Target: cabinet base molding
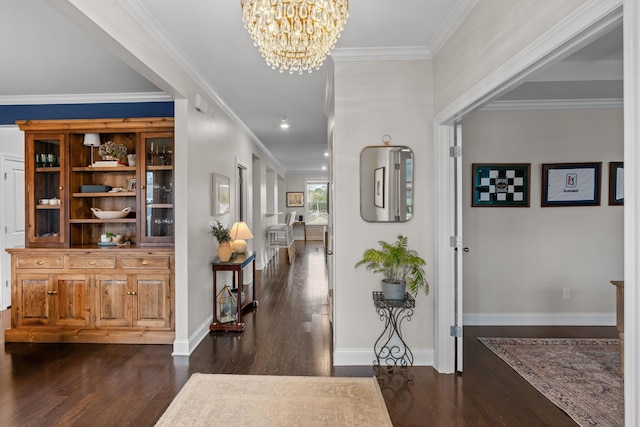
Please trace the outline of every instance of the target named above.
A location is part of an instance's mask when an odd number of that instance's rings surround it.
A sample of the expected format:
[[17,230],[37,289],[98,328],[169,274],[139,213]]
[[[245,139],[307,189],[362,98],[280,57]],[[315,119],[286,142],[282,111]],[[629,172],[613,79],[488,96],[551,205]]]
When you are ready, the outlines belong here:
[[61,343],[92,343],[115,344],[173,344],[175,337],[175,331],[154,331],[142,329],[137,330],[129,328],[125,330],[119,329],[62,329],[58,327],[39,327],[37,328],[27,328],[9,329],[5,330],[5,342]]

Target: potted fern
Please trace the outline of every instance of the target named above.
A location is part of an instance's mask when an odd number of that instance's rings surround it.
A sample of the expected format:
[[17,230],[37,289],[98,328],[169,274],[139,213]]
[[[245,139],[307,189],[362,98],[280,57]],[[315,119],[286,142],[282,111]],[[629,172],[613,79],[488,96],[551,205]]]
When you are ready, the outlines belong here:
[[427,296],[429,292],[429,285],[426,279],[423,267],[426,263],[424,259],[420,257],[416,251],[408,248],[408,238],[399,234],[397,241],[393,244],[383,241],[379,241],[380,249],[366,249],[363,254],[362,259],[355,264],[356,268],[365,264],[366,269],[383,275],[382,286],[384,298],[392,300],[403,300],[407,285],[411,293],[415,296],[422,289]]

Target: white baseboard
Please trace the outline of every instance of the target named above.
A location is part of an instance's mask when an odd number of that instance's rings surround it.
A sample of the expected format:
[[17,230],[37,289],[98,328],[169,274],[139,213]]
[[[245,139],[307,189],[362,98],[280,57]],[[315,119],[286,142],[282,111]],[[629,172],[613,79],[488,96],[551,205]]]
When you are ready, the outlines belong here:
[[[373,362],[375,359],[375,355],[372,349],[350,348],[352,349],[339,349],[333,352],[333,362],[334,366],[373,366]],[[433,349],[425,349],[415,350],[411,349],[414,357],[414,366],[433,366]]]
[[490,313],[486,314],[468,313],[463,316],[463,325],[466,326],[615,326],[616,322],[616,313]]
[[188,340],[181,339],[176,339],[174,342],[172,356],[189,356],[192,352],[207,335],[208,335],[210,331],[209,327],[213,321],[213,314],[205,320],[189,338]]

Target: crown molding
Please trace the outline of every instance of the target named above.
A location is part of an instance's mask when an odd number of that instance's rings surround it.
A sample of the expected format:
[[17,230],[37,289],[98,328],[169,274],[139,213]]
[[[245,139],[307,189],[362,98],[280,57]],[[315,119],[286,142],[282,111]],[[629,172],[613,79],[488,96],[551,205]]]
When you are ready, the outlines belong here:
[[337,48],[332,51],[330,57],[336,62],[361,61],[392,60],[398,61],[403,60],[408,60],[433,59],[432,53],[428,47],[418,46],[414,47],[394,47],[372,48]]
[[146,6],[139,0],[119,0],[123,6],[150,36],[160,44],[171,58],[178,63],[189,77],[231,118],[241,129],[269,158],[276,166],[282,170],[287,170],[283,166],[244,122],[229,106],[218,94],[215,90],[190,61],[174,40],[166,32],[148,10]]
[[497,98],[515,87],[529,78],[545,65],[553,62],[572,53],[589,42],[618,25],[622,22],[622,0],[587,0],[527,47],[497,69],[451,104],[435,115],[436,123],[444,124],[451,123]]
[[82,104],[105,103],[121,103],[144,102],[173,102],[173,98],[165,93],[161,92],[142,92],[138,93],[114,93],[80,94],[62,94],[40,95],[14,95],[0,96],[0,105],[29,105],[52,104]]
[[453,33],[454,33],[456,29],[462,22],[478,1],[479,0],[459,0],[442,24],[436,32],[434,38],[430,41],[429,45],[433,55],[435,56]]
[[612,109],[623,108],[623,98],[603,98],[601,99],[574,99],[552,100],[518,100],[494,101],[481,108],[480,111],[514,111],[537,110],[559,110],[582,109]]

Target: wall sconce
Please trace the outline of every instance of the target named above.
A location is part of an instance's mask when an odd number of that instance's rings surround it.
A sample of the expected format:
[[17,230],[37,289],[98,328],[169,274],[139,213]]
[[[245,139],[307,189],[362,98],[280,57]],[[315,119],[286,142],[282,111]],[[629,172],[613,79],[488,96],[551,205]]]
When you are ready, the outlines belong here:
[[248,226],[245,222],[235,222],[230,230],[230,234],[233,241],[232,243],[232,247],[238,254],[242,254],[246,252],[247,246],[245,239],[250,239],[254,237],[251,232]]

